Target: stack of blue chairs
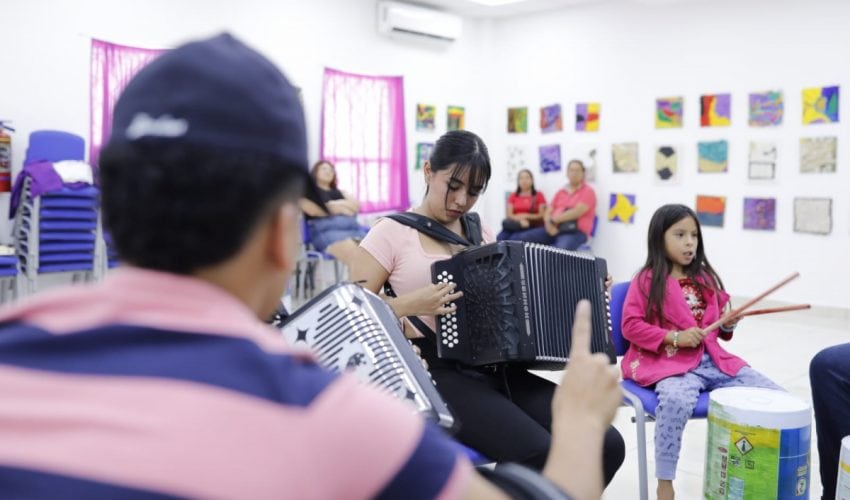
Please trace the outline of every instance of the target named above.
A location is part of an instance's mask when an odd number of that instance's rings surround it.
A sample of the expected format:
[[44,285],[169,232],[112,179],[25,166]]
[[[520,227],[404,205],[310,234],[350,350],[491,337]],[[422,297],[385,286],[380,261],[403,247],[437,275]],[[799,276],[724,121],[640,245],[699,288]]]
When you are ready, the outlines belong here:
[[34,198],[30,195],[29,179],[25,183],[19,208],[16,236],[21,271],[26,277],[26,294],[37,291],[37,275],[47,273],[72,272],[74,281],[92,281],[98,277],[96,262],[98,189],[91,186],[79,189],[64,188]]
[[18,268],[18,256],[13,254],[11,255],[0,255],[0,302],[6,302],[16,297]]
[[[72,281],[94,281],[100,276],[97,264],[100,260],[98,239],[99,227],[98,218],[99,195],[97,187],[91,186],[76,188],[64,187],[33,197],[31,190],[31,179],[25,177],[15,221],[15,236],[20,272],[25,279],[19,281],[18,291],[29,294],[37,291],[37,275],[47,273],[72,273]],[[38,131],[31,134],[24,165],[42,161],[80,160],[84,159],[84,142],[81,137],[66,132],[54,131]]]

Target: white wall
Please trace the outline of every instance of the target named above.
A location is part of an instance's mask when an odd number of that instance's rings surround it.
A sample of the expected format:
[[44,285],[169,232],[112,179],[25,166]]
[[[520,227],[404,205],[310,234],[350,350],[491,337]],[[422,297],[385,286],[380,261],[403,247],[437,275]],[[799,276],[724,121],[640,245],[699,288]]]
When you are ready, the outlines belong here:
[[[648,6],[619,1],[497,22],[487,35],[496,55],[491,75],[490,109],[492,119],[486,133],[495,164],[502,169],[508,144],[528,144],[534,159],[539,145],[558,142],[566,159],[574,155],[575,145],[588,143],[600,146],[601,163],[595,186],[599,200],[598,213],[603,221],[593,244],[596,253],[607,258],[616,280],[627,280],[645,260],[647,225],[655,208],[665,203],[678,202],[694,206],[696,194],[728,196],[724,228],[703,228],[707,254],[733,294],[754,295],[796,269],[803,277],[775,294],[776,299],[848,308],[848,293],[844,285],[850,278],[850,205],[846,188],[850,182],[849,96],[850,66],[844,63],[843,48],[850,45],[850,1],[709,0],[688,2],[684,5]],[[801,88],[842,84],[839,124],[801,126]],[[833,225],[830,236],[793,233],[793,198],[797,196],[833,197]],[[831,174],[799,174],[799,137],[838,135],[838,172]],[[782,89],[785,95],[785,121],[780,127],[757,129],[747,126],[749,92]],[[748,141],[761,139],[777,141],[779,152],[776,180],[771,182],[747,180]],[[744,196],[777,197],[777,228],[774,233],[742,230]],[[732,127],[703,129],[699,127],[699,95],[726,92],[732,93]],[[697,174],[697,141],[724,137],[731,144],[728,174]],[[658,186],[654,181],[654,146],[670,141],[681,146],[679,167],[684,179],[678,186]],[[655,98],[676,95],[685,96],[685,127],[676,131],[654,129]],[[640,145],[640,171],[635,174],[612,174],[610,144],[636,140]],[[638,211],[632,226],[607,222],[608,197],[614,192],[637,194]],[[601,101],[601,131],[594,133],[574,132],[575,102]],[[557,102],[564,106],[565,132],[540,134],[539,107]],[[529,135],[506,133],[506,107],[529,105]],[[504,175],[497,171],[488,201],[495,223],[505,188]],[[549,195],[565,181],[563,172],[535,177]],[[539,172],[535,158],[532,169]]]
[[[442,50],[387,39],[376,34],[375,0],[246,0],[237,4],[220,0],[113,2],[106,0],[13,0],[4,2],[4,49],[0,115],[15,121],[13,166],[20,167],[30,130],[60,128],[88,137],[88,88],[89,38],[94,37],[135,46],[172,47],[180,41],[228,29],[270,56],[304,92],[311,156],[317,157],[322,67],[372,74],[403,74],[405,79],[409,164],[412,172],[417,141],[433,142],[445,129],[446,105],[465,105],[467,128],[480,134],[489,145],[495,169],[492,185],[477,207],[492,226],[503,218],[504,163],[507,144],[527,144],[533,160],[538,145],[560,142],[565,160],[573,155],[577,144],[599,145],[601,164],[596,185],[603,221],[610,192],[637,193],[639,209],[633,227],[603,222],[594,243],[595,251],[608,259],[616,280],[627,279],[644,261],[646,226],[655,207],[667,202],[693,203],[696,194],[727,195],[726,227],[704,229],[709,256],[734,294],[753,295],[791,270],[800,270],[804,278],[776,294],[776,299],[848,307],[848,295],[840,287],[850,279],[850,268],[843,260],[850,252],[850,207],[844,187],[848,184],[847,108],[842,100],[840,125],[800,126],[800,92],[803,87],[850,83],[850,67],[843,63],[842,50],[850,41],[845,25],[850,18],[850,3],[837,0],[696,0],[681,6],[644,6],[616,1],[506,20],[465,22],[462,40]],[[792,232],[792,201],[795,196],[830,196],[834,198],[834,232],[827,237]],[[799,137],[839,135],[838,172],[834,174],[798,174]],[[782,127],[760,130],[747,127],[747,93],[778,88],[785,92],[786,118]],[[747,142],[760,138],[777,140],[780,152],[777,180],[769,183],[747,181]],[[777,232],[761,233],[741,230],[743,196],[774,196],[778,199]],[[668,140],[681,145],[682,184],[661,188],[652,182],[652,147]],[[699,94],[732,92],[732,127],[702,130],[697,126]],[[730,140],[730,173],[719,175],[696,174],[696,142],[721,137]],[[685,95],[685,129],[654,130],[653,119],[655,97]],[[611,174],[610,143],[639,141],[641,170],[638,174]],[[601,132],[580,134],[572,131],[575,102],[602,102]],[[565,132],[541,135],[537,123],[540,106],[558,102],[565,108]],[[506,107],[529,105],[529,135],[506,134]],[[433,134],[414,131],[415,103],[437,104],[437,129]],[[563,173],[537,178],[547,194],[553,193],[563,181]],[[411,200],[418,201],[424,191],[420,173],[411,172]],[[8,240],[9,224],[0,227],[0,236]]]
[[[404,76],[409,149],[409,166],[414,167],[416,141],[434,141],[446,129],[446,105],[465,105],[467,127],[474,130],[484,126],[484,100],[464,78],[470,74],[469,63],[478,52],[478,22],[465,21],[463,39],[449,46],[438,47],[393,40],[376,33],[376,0],[280,0],[276,1],[248,0],[237,2],[218,0],[151,0],[143,2],[118,2],[106,0],[15,0],[3,2],[4,29],[3,76],[0,80],[0,117],[12,119],[17,131],[13,136],[13,167],[20,169],[30,130],[53,129],[70,131],[89,139],[89,54],[91,37],[139,47],[170,48],[185,40],[228,30],[256,48],[282,67],[287,76],[303,90],[311,158],[317,160],[323,67],[367,74]],[[418,101],[437,105],[437,131],[426,134],[414,131],[415,107]],[[9,241],[10,224],[4,224],[8,194],[0,198],[0,241]],[[411,199],[418,202],[425,188],[419,174],[411,177]]]

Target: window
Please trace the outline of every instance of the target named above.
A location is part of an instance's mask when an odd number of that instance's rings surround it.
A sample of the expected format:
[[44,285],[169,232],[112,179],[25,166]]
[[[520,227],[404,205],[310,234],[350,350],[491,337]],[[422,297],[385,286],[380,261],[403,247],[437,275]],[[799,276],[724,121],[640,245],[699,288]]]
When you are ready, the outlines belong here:
[[91,48],[90,85],[90,136],[89,163],[96,164],[101,149],[108,139],[111,131],[113,109],[117,98],[126,85],[139,70],[163,52],[163,50],[129,47],[93,39]]
[[338,184],[340,188],[349,192],[360,202],[361,212],[366,213],[407,209],[409,205],[406,144],[402,77],[380,77],[352,74],[326,68],[324,75],[320,153],[322,159],[332,162],[336,166]]

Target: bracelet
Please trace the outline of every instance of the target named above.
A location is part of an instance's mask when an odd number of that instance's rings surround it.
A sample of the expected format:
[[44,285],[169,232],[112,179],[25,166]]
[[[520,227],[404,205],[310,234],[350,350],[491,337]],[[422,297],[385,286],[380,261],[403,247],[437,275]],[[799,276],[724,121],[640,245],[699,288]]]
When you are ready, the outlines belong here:
[[681,332],[677,330],[678,331],[673,331],[673,344],[672,344],[674,348],[678,348],[678,339],[679,335]]
[[731,325],[733,326],[727,328],[725,325],[721,324],[719,328],[722,332],[727,333],[733,333],[734,330],[737,324],[736,322],[735,324]]

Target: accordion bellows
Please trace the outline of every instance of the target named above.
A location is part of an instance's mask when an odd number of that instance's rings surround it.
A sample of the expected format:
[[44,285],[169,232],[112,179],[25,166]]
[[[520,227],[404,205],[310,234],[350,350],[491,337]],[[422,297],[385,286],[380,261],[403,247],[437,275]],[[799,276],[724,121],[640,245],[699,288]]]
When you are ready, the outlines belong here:
[[432,282],[455,282],[464,295],[457,302],[457,312],[437,317],[437,350],[440,358],[475,366],[503,363],[520,363],[535,369],[562,369],[568,360],[576,304],[582,299],[590,300],[592,310],[592,352],[605,352],[614,363],[616,358],[610,338],[610,312],[604,283],[607,275],[606,261],[588,254],[568,251],[544,245],[520,242],[504,241],[464,250],[447,260],[435,262],[432,266]]
[[455,421],[447,406],[437,391],[431,378],[405,338],[398,319],[392,310],[380,297],[354,284],[342,283],[329,288],[294,312],[280,327],[284,337],[290,345],[312,350],[322,366],[332,372],[350,372],[361,380],[380,388],[399,398],[410,402],[414,410],[447,429],[455,429]]

